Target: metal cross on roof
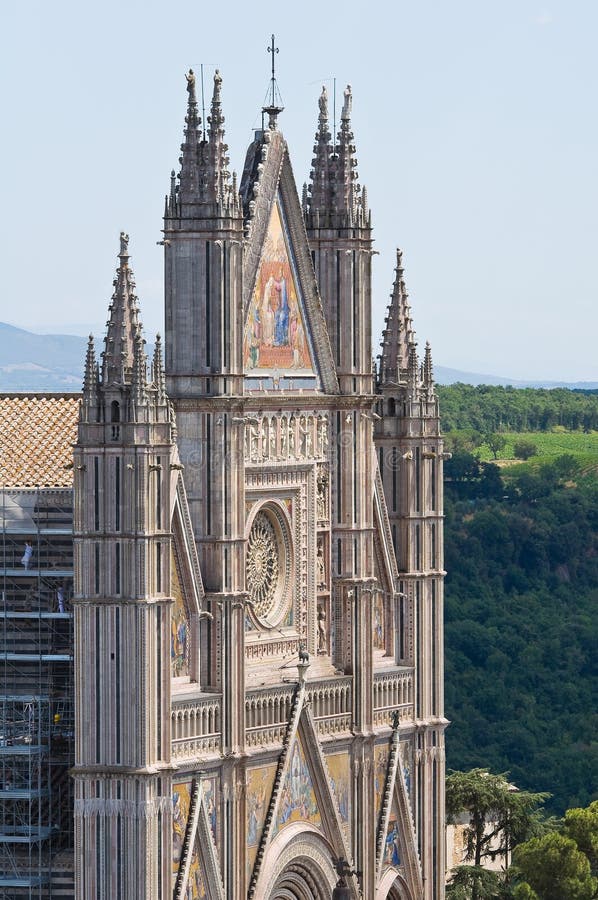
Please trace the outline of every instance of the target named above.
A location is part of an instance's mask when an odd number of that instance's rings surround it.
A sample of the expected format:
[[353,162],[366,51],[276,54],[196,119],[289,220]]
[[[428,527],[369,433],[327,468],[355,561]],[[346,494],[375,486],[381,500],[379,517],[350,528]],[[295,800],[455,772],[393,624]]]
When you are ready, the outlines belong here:
[[271,53],[271,79],[268,102],[268,105],[263,107],[263,111],[269,114],[269,129],[276,130],[276,120],[279,113],[283,111],[282,100],[276,81],[275,72],[275,56],[279,53],[279,49],[275,44],[275,35],[272,33],[270,45],[267,48],[267,52]]

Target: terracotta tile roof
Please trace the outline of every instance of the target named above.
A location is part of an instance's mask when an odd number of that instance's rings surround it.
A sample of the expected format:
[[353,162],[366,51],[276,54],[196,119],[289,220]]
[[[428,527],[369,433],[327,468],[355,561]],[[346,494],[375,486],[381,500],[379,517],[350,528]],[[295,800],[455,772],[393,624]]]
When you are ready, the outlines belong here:
[[72,487],[72,468],[64,468],[72,463],[72,445],[77,441],[77,429],[79,394],[18,395],[13,394],[0,396],[0,487]]

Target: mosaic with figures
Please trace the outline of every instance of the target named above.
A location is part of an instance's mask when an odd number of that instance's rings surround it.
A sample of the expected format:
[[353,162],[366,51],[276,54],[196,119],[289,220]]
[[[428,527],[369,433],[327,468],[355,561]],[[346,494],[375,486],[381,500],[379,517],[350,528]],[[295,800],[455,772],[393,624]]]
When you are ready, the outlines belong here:
[[292,264],[279,203],[274,202],[253,293],[248,312],[243,341],[244,364],[246,372],[258,374],[291,374],[295,376],[314,376],[314,370],[311,351],[295,272]]
[[348,824],[349,820],[349,799],[350,795],[349,786],[349,759],[347,753],[337,753],[326,756],[326,761],[334,793],[341,818],[344,824]]
[[276,824],[275,833],[290,823],[298,821],[307,821],[316,826],[321,826],[321,818],[317,803],[312,780],[300,742],[296,737],[291,752],[289,769],[281,793]]
[[[181,860],[191,801],[191,781],[173,785],[173,887],[176,882]],[[193,846],[187,882],[184,896],[186,900],[200,900],[207,897],[207,893],[200,862],[197,840]]]
[[272,765],[259,767],[249,770],[247,776],[246,801],[247,849],[247,872],[249,877],[254,864],[258,846],[271,797],[276,771],[276,765]]
[[377,744],[374,748],[374,783],[375,805],[376,823],[378,823],[380,817],[380,813],[384,791],[387,772],[389,752],[389,748],[388,744]]

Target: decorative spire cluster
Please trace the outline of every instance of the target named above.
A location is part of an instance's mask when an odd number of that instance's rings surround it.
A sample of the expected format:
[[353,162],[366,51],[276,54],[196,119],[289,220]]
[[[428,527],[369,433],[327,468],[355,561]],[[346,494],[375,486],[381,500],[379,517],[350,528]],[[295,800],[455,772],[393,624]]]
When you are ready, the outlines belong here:
[[146,405],[151,402],[160,405],[168,405],[165,387],[165,377],[160,336],[157,336],[149,380],[142,325],[140,320],[133,273],[129,264],[128,235],[121,231],[120,238],[119,267],[113,283],[115,289],[111,300],[102,356],[101,374],[96,355],[93,336],[89,337],[84,370],[83,401],[85,406],[90,407],[97,405],[100,392],[111,391],[118,395],[130,389],[131,399],[135,407]]
[[110,303],[104,347],[102,369],[102,383],[104,387],[110,384],[123,385],[129,379],[134,360],[136,334],[139,328],[138,301],[135,292],[135,284],[132,270],[129,265],[128,234],[120,232],[120,241],[119,264],[116,277],[113,283],[115,289]]
[[329,128],[328,95],[324,86],[319,99],[318,128],[316,132],[308,196],[304,197],[304,212],[309,227],[371,227],[366,190],[361,188],[358,181],[356,151],[351,124],[352,100],[351,85],[346,85],[340,127],[337,138],[337,144],[333,146]]
[[174,170],[171,173],[170,191],[166,198],[165,218],[175,218],[190,212],[189,208],[203,207],[208,215],[239,215],[240,207],[234,173],[232,180],[228,168],[229,163],[228,146],[225,142],[224,118],[221,102],[222,77],[216,69],[210,113],[207,119],[207,130],[203,129],[196,96],[196,77],[192,69],[186,74],[188,99],[183,142],[181,146],[179,185]]
[[395,279],[385,322],[386,326],[383,332],[382,337],[379,373],[379,383],[384,384],[398,383],[404,379],[409,364],[411,347],[416,347],[416,341],[409,302],[409,296],[405,284],[402,251],[397,248],[397,258],[395,272]]

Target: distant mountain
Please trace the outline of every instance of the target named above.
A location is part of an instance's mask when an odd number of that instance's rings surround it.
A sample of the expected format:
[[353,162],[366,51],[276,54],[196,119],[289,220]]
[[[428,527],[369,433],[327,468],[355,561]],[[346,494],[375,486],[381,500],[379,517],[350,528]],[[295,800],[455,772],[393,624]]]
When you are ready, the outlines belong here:
[[[60,334],[38,335],[5,323],[0,323],[0,391],[59,392],[79,390],[82,386],[83,366],[87,342],[84,337]],[[523,381],[496,376],[461,371],[437,365],[435,372],[437,383],[445,385],[460,382],[473,385],[483,384],[519,387],[586,389],[598,389],[598,382]],[[145,350],[150,354],[152,349],[149,343]]]
[[40,335],[0,322],[0,388],[3,392],[18,391],[67,391],[80,390],[82,383],[82,375],[86,346],[86,339],[78,336],[64,335]]
[[492,385],[511,386],[517,388],[564,388],[574,390],[593,390],[598,389],[598,381],[584,381],[574,382],[539,380],[519,380],[500,376],[467,372],[440,366],[434,366],[434,373],[437,383],[444,385],[449,385],[457,382],[472,385]]

